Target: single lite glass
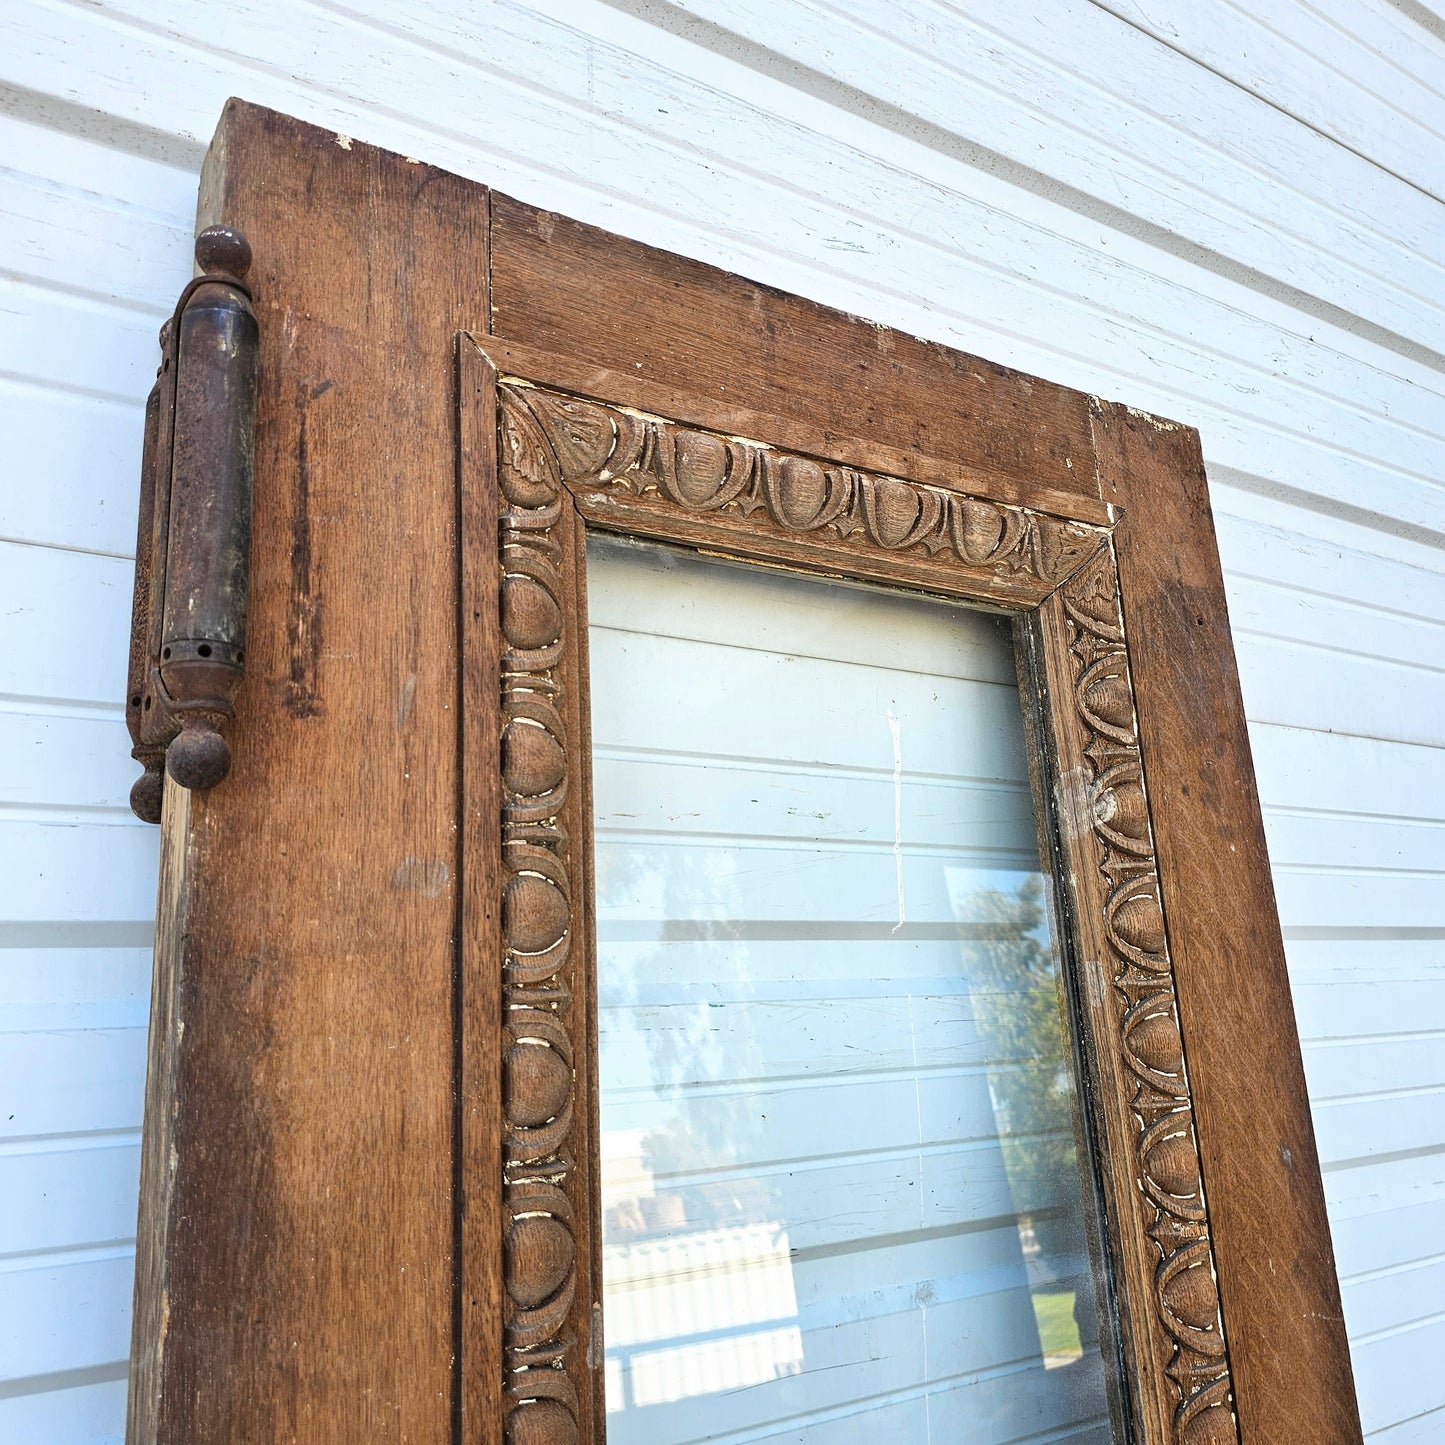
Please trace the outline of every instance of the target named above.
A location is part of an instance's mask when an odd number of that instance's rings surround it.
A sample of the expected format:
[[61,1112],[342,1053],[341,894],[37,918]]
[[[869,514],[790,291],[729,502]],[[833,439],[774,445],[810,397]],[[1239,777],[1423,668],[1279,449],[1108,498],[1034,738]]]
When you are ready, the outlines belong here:
[[1095,1280],[1072,1053],[1041,874],[1009,630],[1003,619],[925,598],[734,565],[593,535],[588,546],[598,953],[599,1086],[606,1401],[609,1445],[756,1441],[933,1445],[1114,1441]]

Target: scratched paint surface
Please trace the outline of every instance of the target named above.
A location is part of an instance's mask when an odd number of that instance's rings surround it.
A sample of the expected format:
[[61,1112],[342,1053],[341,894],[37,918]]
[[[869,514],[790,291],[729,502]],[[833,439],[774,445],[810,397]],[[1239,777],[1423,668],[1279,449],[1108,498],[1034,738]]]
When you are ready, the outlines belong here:
[[732,567],[654,548],[595,541],[589,551],[598,895],[600,1079],[607,1409],[613,1445],[748,1440],[786,1420],[788,1441],[1108,1441],[1111,1437],[1081,1209],[1071,1091],[1036,849],[1008,630],[1001,620],[926,600]]

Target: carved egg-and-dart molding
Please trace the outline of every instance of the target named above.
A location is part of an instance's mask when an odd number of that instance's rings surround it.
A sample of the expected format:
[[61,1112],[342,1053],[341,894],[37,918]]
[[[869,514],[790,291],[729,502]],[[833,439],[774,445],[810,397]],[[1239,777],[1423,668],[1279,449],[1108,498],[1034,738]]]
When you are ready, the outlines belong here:
[[943,560],[988,583],[1022,576],[1050,588],[1072,573],[1101,543],[1104,530],[1029,509],[822,461],[816,458],[534,386],[503,383],[503,408],[534,423],[545,437],[563,482],[590,517],[617,515],[625,522],[643,517],[647,505],[709,518],[718,526],[772,527],[801,542],[816,538],[836,551],[905,554]]
[[1095,846],[1087,879],[1077,839],[1066,843],[1080,906],[1092,909],[1105,941],[1112,1003],[1109,1028],[1095,1030],[1097,1047],[1115,1051],[1134,1128],[1133,1197],[1112,1200],[1122,1230],[1142,1229],[1154,1262],[1152,1280],[1134,1282],[1150,1298],[1149,1321],[1135,1320],[1162,1346],[1176,1399],[1168,1429],[1170,1445],[1237,1445],[1232,1388],[1155,861],[1113,552],[1108,529],[821,460],[507,378],[498,391],[503,719],[503,974],[506,1050],[503,1062],[507,1440],[510,1445],[574,1445],[581,1437],[579,1374],[587,1365],[568,1326],[578,1286],[576,1211],[588,1207],[572,1152],[575,1049],[570,1022],[575,931],[572,844],[560,818],[569,783],[562,675],[569,635],[557,526],[567,505],[661,538],[696,542],[689,519],[710,518],[720,543],[764,530],[818,544],[807,555],[840,572],[887,555],[911,554],[947,568],[948,591],[998,596],[1018,578],[1027,585],[1009,596],[1040,600],[1056,590],[1066,615],[1073,701],[1088,775],[1087,826]]
[[575,1056],[570,1024],[576,920],[573,909],[571,840],[560,816],[569,788],[562,664],[572,639],[559,569],[564,554],[554,530],[568,501],[545,443],[526,418],[504,408],[501,416],[499,545],[502,577],[499,602],[504,651],[501,663],[503,808],[501,822],[504,877],[501,906],[504,1026],[503,1089],[503,1277],[505,1288],[504,1356],[507,1445],[573,1445],[581,1438],[577,1343],[567,1326],[577,1290],[576,1161],[572,1152]]
[[1153,1306],[1171,1348],[1166,1373],[1179,1393],[1172,1420],[1173,1445],[1238,1445],[1231,1378],[1175,995],[1173,964],[1167,944],[1112,544],[1061,587],[1073,667],[1073,704],[1086,736],[1082,751],[1089,778],[1085,812],[1095,840],[1097,872],[1090,876],[1081,864],[1074,872],[1081,905],[1099,908],[1110,976],[1112,1039],[1121,1054],[1128,1106],[1135,1125],[1133,1169],[1144,1230],[1154,1246]]

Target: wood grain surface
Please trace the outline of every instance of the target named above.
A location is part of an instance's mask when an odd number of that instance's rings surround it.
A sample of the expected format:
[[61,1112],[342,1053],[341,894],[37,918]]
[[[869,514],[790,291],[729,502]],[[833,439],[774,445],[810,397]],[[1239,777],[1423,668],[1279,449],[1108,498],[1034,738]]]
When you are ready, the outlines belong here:
[[852,434],[819,423],[812,401],[778,396],[773,400],[797,408],[787,415],[755,409],[722,387],[709,393],[689,386],[689,373],[667,373],[654,379],[634,370],[621,371],[583,361],[568,352],[550,351],[494,335],[473,338],[499,371],[610,403],[628,406],[727,434],[768,440],[770,444],[855,467],[911,479],[961,493],[985,494],[996,501],[1026,506],[1058,516],[1100,525],[1113,522],[1112,509],[1094,494],[1046,486],[1031,475],[1020,477],[932,454],[914,447],[890,445],[867,433]]
[[457,992],[458,1127],[456,1177],[460,1201],[459,1260],[491,1261],[491,1268],[457,1269],[460,1304],[459,1430],[462,1442],[488,1441],[503,1413],[502,1157],[501,1067],[502,1042],[501,915],[502,836],[498,823],[502,807],[502,724],[497,683],[503,651],[499,610],[498,499],[496,487],[496,373],[465,336],[458,343],[458,508],[460,575],[458,705],[463,725],[458,797],[461,831],[457,887],[461,892]]
[[1330,1235],[1197,432],[1114,404],[1096,404],[1095,431],[1105,498],[1125,509],[1116,534],[1122,597],[1165,915],[1175,967],[1180,1019],[1191,1080],[1241,1434],[1247,1445],[1309,1440],[1314,1445],[1349,1445],[1361,1436]]
[[132,1443],[273,1441],[321,1445],[446,1439],[453,1417],[453,944],[457,847],[455,331],[486,318],[486,192],[436,170],[234,101],[225,110],[202,180],[201,222],[238,225],[254,243],[253,283],[262,336],[249,662],[234,735],[235,767],[224,786],[192,800],[188,836],[168,832],[167,851],[188,847],[188,916],[163,920],[180,985],[172,1025],[153,1038],[146,1172],[166,1185],[146,1193],[142,1234],[164,1240],[166,1295],[143,1323],[138,1358],[158,1374],[131,1423]]
[[[717,400],[727,414],[806,426],[809,451],[862,444],[933,486],[983,478],[1009,506],[1038,494],[1123,509],[1118,558],[1161,877],[1244,1445],[1359,1440],[1348,1357],[1196,434],[1063,389],[490,194],[486,188],[255,107],[229,103],[203,176],[201,224],[226,221],[251,235],[262,346],[249,678],[238,710],[232,778],[212,794],[169,804],[158,996],[147,1131],[131,1445],[501,1439],[503,1243],[500,941],[496,690],[498,568],[485,536],[495,525],[486,362],[463,351],[461,463],[457,472],[458,330],[572,358],[579,375],[624,374],[641,386]],[[585,656],[571,668],[566,731],[585,744]],[[566,814],[585,896],[589,825],[579,786]],[[590,957],[582,956],[574,1040],[592,1052]],[[578,1149],[586,1160],[593,1105],[586,1066],[574,1081]],[[573,1237],[582,1261],[595,1260],[595,1191]],[[570,1326],[585,1358],[593,1325],[582,1290]],[[573,571],[566,607],[581,618],[584,581]],[[601,1435],[600,1393],[580,1405]]]
[[1099,496],[1086,399],[1082,394],[782,293],[696,262],[632,242],[494,194],[492,245],[493,332],[647,380],[686,378],[687,387],[763,413],[809,415],[824,435],[867,436],[881,444],[1086,497]]

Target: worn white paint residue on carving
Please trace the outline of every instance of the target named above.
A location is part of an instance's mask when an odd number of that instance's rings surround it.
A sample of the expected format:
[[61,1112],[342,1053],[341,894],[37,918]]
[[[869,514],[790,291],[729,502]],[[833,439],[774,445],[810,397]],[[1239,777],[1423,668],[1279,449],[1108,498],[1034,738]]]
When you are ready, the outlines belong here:
[[1171,432],[1185,429],[1183,424],[1130,406],[1125,408],[1129,415],[1145,423],[1160,432]]
[[1086,768],[1066,769],[1060,774],[1056,786],[1060,804],[1060,820],[1066,835],[1066,841],[1072,844],[1089,835],[1094,825],[1095,806],[1091,798],[1090,779]]
[[894,839],[893,846],[896,875],[897,903],[897,922],[892,930],[895,934],[905,923],[905,894],[902,849],[902,785],[901,722],[890,707],[887,714],[893,750]]

